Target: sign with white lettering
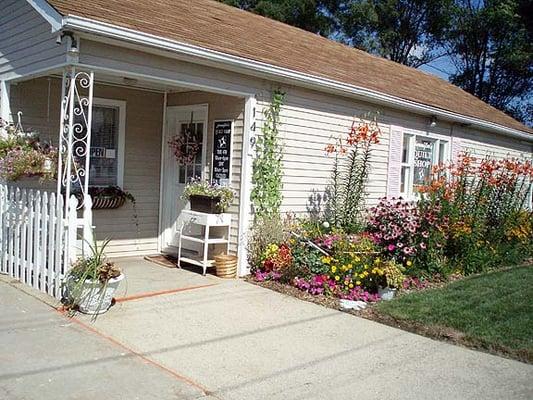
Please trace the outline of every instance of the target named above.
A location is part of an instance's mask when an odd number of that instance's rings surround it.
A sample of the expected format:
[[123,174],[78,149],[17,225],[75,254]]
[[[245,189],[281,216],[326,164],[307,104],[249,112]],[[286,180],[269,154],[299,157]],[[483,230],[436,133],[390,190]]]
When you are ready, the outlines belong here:
[[229,186],[231,182],[231,146],[233,130],[233,120],[222,120],[220,121],[214,121],[214,136],[213,151],[212,174],[212,180],[217,182],[219,184]]
[[426,184],[430,179],[433,160],[434,142],[425,139],[417,138],[415,143],[414,166],[414,186],[422,185]]

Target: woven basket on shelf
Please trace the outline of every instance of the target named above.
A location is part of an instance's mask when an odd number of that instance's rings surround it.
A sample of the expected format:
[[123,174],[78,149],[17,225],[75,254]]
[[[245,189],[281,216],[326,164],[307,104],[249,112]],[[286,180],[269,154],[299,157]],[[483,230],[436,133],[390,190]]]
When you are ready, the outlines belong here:
[[215,261],[216,273],[218,277],[225,278],[235,278],[237,271],[237,257],[230,255],[219,255],[214,257]]

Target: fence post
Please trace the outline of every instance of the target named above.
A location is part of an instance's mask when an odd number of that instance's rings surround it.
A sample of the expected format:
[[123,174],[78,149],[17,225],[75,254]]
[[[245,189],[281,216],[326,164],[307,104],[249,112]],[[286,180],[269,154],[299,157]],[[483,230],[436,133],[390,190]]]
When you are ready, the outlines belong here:
[[92,199],[90,195],[86,195],[83,212],[83,235],[82,246],[83,256],[85,257],[86,248],[88,247],[88,244],[93,245],[94,238],[93,237],[93,231],[92,220],[93,222],[92,213]]
[[6,246],[7,240],[7,235],[5,231],[6,227],[5,217],[7,209],[7,186],[4,184],[0,184],[0,273],[6,274],[7,272]]
[[65,275],[70,268],[70,265],[76,260],[77,256],[76,248],[77,226],[77,212],[78,200],[73,194],[68,201],[67,226],[67,244],[66,248],[67,254],[65,258],[65,262],[67,263],[65,270]]

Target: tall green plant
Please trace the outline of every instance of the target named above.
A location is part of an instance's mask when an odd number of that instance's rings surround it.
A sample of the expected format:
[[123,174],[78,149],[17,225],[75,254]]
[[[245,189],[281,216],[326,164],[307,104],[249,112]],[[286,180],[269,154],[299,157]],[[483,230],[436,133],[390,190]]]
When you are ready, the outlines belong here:
[[264,121],[262,129],[262,134],[258,139],[256,146],[256,157],[253,163],[253,170],[252,181],[254,186],[251,193],[251,197],[254,209],[256,220],[278,218],[279,216],[282,199],[282,146],[279,137],[280,115],[281,108],[284,100],[285,94],[277,90],[273,92],[271,101],[269,106],[264,112]]
[[335,144],[331,144],[326,147],[326,152],[335,156],[331,180],[328,190],[330,196],[327,213],[328,219],[336,226],[350,232],[358,231],[361,226],[361,216],[365,208],[366,188],[369,170],[372,146],[379,143],[379,128],[375,117],[369,122],[362,120],[358,125],[354,122],[351,129],[346,138],[336,138]]

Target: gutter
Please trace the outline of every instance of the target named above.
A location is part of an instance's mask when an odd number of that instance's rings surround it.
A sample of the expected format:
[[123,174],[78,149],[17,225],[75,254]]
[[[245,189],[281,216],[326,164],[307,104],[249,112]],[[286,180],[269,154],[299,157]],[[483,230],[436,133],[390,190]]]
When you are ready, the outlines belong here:
[[245,70],[255,73],[259,72],[275,78],[283,78],[320,90],[332,91],[358,97],[383,104],[395,108],[399,108],[420,114],[432,115],[467,125],[473,126],[510,137],[528,142],[533,142],[533,134],[487,121],[415,102],[354,85],[350,85],[334,80],[294,71],[289,69],[220,52],[193,45],[187,44],[134,30],[77,16],[65,16],[62,20],[61,29],[70,29],[97,35],[101,35],[129,42],[195,57],[208,61],[223,64],[231,69]]

